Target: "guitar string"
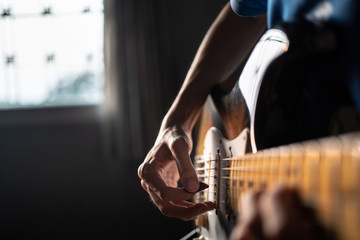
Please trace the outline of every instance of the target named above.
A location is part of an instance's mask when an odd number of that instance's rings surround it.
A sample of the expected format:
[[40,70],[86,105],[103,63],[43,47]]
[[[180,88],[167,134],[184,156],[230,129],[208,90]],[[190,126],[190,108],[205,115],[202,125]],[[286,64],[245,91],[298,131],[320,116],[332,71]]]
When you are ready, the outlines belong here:
[[218,161],[215,159],[211,159],[209,160],[197,160],[196,159],[195,164],[199,163],[202,164],[204,163]]
[[196,170],[202,171],[206,170],[204,171],[209,170],[214,170],[218,169],[215,167],[209,168],[205,167],[203,168],[197,168]]
[[[261,173],[263,176],[252,176],[230,177],[229,176],[221,177],[223,179],[230,180],[230,186],[225,184],[226,189],[228,189],[233,192],[233,190],[240,191],[245,190],[249,188],[257,187],[258,185],[263,186],[266,184],[266,181],[262,181],[258,178],[268,178],[273,176],[271,175],[278,175],[274,178],[280,178],[281,174],[283,178],[295,177],[290,175],[290,171],[294,171],[294,176],[298,168],[290,165],[289,161],[294,155],[290,154],[282,155],[280,154],[272,155],[270,154],[266,156],[262,155],[254,156],[252,155],[221,159],[220,161],[229,161],[231,165],[235,165],[237,167],[221,167],[219,171],[225,171],[229,172],[229,175],[237,175],[243,173],[247,173],[254,174]],[[302,163],[299,162],[298,166],[304,167],[303,161],[305,157],[307,157],[309,153],[294,154],[295,155]],[[337,151],[339,157],[342,158],[344,148],[340,147]],[[318,147],[315,151],[318,155],[322,155],[322,149]],[[257,164],[253,165],[249,165],[249,161],[253,160],[257,161]],[[280,159],[290,159],[284,163],[286,164],[280,164]],[[220,160],[204,160],[203,163],[209,162],[209,163]],[[198,170],[202,171],[206,170],[210,172],[208,167],[204,167]],[[215,173],[214,175],[202,176],[205,178],[216,177]],[[286,170],[279,171],[280,167]],[[239,163],[241,165],[247,165],[238,167]],[[216,168],[212,168],[212,170],[217,170]],[[202,192],[201,196],[205,194]],[[279,153],[279,151],[275,152]],[[230,198],[234,199],[233,197]]]

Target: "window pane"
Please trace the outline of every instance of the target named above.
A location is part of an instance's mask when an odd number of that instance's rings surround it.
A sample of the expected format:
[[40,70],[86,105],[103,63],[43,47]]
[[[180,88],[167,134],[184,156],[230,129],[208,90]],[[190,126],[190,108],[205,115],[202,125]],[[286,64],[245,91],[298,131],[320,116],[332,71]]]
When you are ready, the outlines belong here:
[[0,9],[2,13],[0,20],[0,69],[0,108],[68,105],[97,104],[102,102],[103,94],[104,71],[103,48],[103,1],[95,0],[63,0],[59,1],[29,0],[0,0]]

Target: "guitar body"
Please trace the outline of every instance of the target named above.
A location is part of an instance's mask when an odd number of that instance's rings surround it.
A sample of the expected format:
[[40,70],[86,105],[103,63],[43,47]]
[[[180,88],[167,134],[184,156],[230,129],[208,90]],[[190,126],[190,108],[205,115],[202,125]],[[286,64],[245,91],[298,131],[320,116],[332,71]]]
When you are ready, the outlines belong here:
[[[201,202],[205,200],[214,201],[217,205],[216,209],[200,217],[196,224],[201,231],[201,237],[205,239],[228,239],[239,213],[238,201],[246,190],[266,187],[278,182],[296,187],[304,201],[314,207],[320,218],[329,230],[329,234],[334,234],[342,239],[359,239],[360,231],[356,223],[360,223],[360,149],[360,136],[356,131],[360,129],[355,106],[347,89],[347,83],[340,78],[345,68],[341,62],[341,50],[329,46],[319,50],[310,48],[305,51],[298,51],[304,47],[298,45],[296,38],[304,38],[290,31],[291,38],[280,29],[272,29],[265,33],[253,50],[238,80],[229,91],[220,87],[215,88],[205,106],[200,125],[197,155],[194,163],[200,180],[208,184],[210,188],[195,195],[194,202]],[[325,67],[337,65],[338,71],[327,73]],[[318,61],[322,62],[317,69],[312,65]]]
[[[210,161],[198,159],[197,164],[198,169],[209,169],[206,171],[198,171],[199,177],[201,181],[208,183],[209,187],[206,192],[206,196],[202,196],[211,201],[218,202],[218,209],[211,211],[206,214],[206,226],[202,226],[202,235],[209,239],[227,239],[230,230],[235,222],[233,221],[229,221],[230,219],[235,220],[235,215],[231,216],[228,207],[229,198],[227,197],[226,188],[226,180],[222,181],[221,179],[221,175],[217,173],[217,169],[227,167],[228,162],[224,161],[220,161],[220,156],[225,156],[230,157],[234,155],[237,156],[244,156],[248,142],[248,129],[245,129],[239,136],[232,140],[227,140],[216,127],[211,127],[208,131],[205,137],[204,154],[209,160],[217,160],[215,161]],[[203,200],[198,198],[196,200],[198,201]],[[205,224],[197,224],[201,226]]]

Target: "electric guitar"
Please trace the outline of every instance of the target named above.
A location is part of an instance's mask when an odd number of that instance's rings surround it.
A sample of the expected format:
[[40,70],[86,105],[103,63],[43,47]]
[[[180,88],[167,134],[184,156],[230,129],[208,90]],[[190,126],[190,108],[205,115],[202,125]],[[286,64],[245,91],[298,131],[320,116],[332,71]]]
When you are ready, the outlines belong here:
[[[194,202],[211,201],[216,203],[216,209],[201,216],[196,222],[202,239],[227,239],[233,228],[239,212],[238,205],[239,200],[245,191],[267,187],[279,182],[297,188],[304,202],[312,206],[324,226],[329,230],[329,234],[338,238],[355,240],[360,238],[360,135],[357,114],[346,84],[341,78],[346,67],[342,62],[341,49],[331,43],[333,36],[327,31],[316,31],[305,34],[294,32],[290,29],[287,34],[278,28],[267,31],[261,38],[250,55],[238,81],[230,88],[219,87],[215,88],[206,103],[200,122],[198,142],[194,164],[200,181],[207,183],[210,187],[194,196]],[[300,41],[296,39],[310,39],[312,44],[307,41]],[[337,69],[325,70],[336,65]],[[316,44],[320,41],[328,44]]]

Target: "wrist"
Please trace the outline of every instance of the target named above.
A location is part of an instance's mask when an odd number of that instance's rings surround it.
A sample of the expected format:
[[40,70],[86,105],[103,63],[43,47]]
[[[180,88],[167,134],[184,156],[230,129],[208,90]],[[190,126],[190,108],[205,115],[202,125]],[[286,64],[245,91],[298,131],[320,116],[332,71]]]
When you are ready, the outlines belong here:
[[189,150],[193,149],[192,148],[192,143],[191,132],[189,133],[185,131],[184,130],[182,127],[178,126],[170,126],[168,127],[162,127],[160,130],[157,138],[155,144],[159,144],[160,142],[164,142],[164,141],[171,145],[172,143],[173,142],[180,138],[186,141],[188,147],[189,145]]
[[187,133],[191,133],[192,127],[188,124],[186,123],[187,119],[183,119],[182,116],[177,116],[174,114],[167,114],[164,118],[161,125],[160,131],[170,131],[178,129],[180,129],[185,132]]
[[190,135],[195,124],[201,112],[204,103],[209,92],[205,87],[202,88],[193,83],[188,83],[182,89],[173,103],[171,107],[165,116],[162,122],[161,129],[167,129],[172,128],[177,129],[181,129]]
[[186,109],[185,109],[183,105],[181,108],[177,109],[170,109],[169,111],[164,118],[161,125],[160,131],[168,130],[172,131],[173,130],[180,130],[186,133],[187,135],[191,135],[192,130],[196,122],[198,117],[197,115],[198,115],[196,110],[192,109],[193,106],[187,106],[190,108]]

